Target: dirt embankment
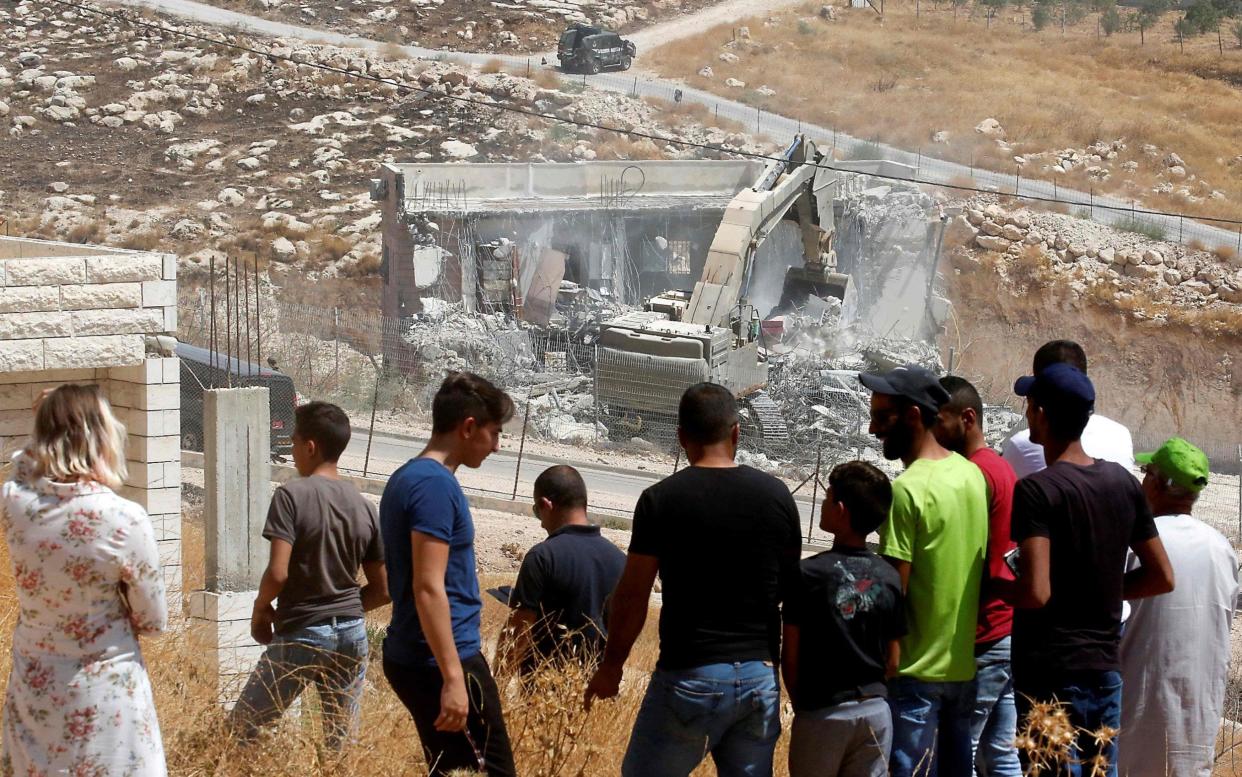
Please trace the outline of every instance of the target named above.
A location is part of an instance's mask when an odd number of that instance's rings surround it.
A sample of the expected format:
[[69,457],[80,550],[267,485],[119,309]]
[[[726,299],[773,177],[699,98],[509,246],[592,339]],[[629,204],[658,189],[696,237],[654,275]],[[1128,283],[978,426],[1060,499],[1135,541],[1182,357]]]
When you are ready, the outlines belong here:
[[951,288],[959,332],[951,325],[942,342],[947,359],[949,346],[955,349],[955,372],[977,379],[987,401],[1016,404],[1011,385],[1016,377],[1029,373],[1031,356],[1042,343],[1057,337],[1078,340],[1087,351],[1091,375],[1097,388],[1099,411],[1126,424],[1132,431],[1136,447],[1149,449],[1173,434],[1184,436],[1202,447],[1223,471],[1237,471],[1237,446],[1242,440],[1242,334],[1210,336],[1190,326],[1153,321],[1137,322],[1126,313],[1089,302],[1069,302],[1051,293],[1013,294],[991,273],[955,277]]

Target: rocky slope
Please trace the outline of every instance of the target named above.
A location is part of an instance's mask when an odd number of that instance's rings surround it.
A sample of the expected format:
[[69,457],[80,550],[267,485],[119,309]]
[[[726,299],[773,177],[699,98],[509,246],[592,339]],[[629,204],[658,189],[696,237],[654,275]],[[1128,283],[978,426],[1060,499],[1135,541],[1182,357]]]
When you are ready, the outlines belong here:
[[[388,161],[571,161],[575,159],[693,157],[701,152],[499,110],[500,105],[747,151],[764,150],[751,137],[648,102],[591,90],[563,91],[501,72],[483,73],[440,62],[367,58],[357,51],[285,41],[228,36],[224,39],[272,53],[271,58],[191,41],[170,33],[140,32],[128,25],[23,2],[0,8],[0,122],[8,131],[0,135],[0,213],[10,232],[177,251],[193,265],[216,252],[243,250],[314,275],[368,275],[378,269],[378,214],[368,201],[366,183],[380,163]],[[310,67],[320,62],[357,74],[357,78]],[[410,86],[404,90],[376,78]]]

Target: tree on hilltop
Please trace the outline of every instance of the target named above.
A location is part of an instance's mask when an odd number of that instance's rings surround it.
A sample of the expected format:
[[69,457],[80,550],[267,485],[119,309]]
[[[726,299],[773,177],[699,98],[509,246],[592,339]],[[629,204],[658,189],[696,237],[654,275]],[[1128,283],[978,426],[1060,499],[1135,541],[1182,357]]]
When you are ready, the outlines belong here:
[[1170,0],[1141,0],[1139,5],[1138,18],[1141,44],[1145,45],[1145,33],[1146,29],[1153,27],[1170,7]]

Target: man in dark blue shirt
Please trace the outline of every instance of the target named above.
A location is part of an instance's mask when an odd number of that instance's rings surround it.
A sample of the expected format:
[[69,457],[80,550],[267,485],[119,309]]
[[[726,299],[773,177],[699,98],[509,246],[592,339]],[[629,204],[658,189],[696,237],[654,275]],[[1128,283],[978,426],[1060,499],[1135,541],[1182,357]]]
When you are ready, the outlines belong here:
[[601,656],[606,636],[606,603],[625,566],[625,554],[601,535],[600,528],[587,522],[587,487],[577,470],[564,464],[547,469],[534,481],[534,513],[549,536],[526,553],[508,604],[513,608],[497,648],[497,666],[518,667],[525,676],[544,666],[557,666],[563,661],[572,661],[593,669]]
[[474,550],[474,528],[467,500],[453,475],[460,464],[476,469],[499,445],[501,427],[513,414],[513,403],[507,395],[485,379],[469,373],[450,373],[434,397],[432,437],[425,449],[391,475],[380,504],[381,529],[386,548],[392,548],[385,558],[393,610],[384,645],[383,667],[388,682],[414,718],[431,777],[439,777],[457,769],[484,771],[493,777],[515,775],[515,767],[495,681],[480,648],[480,600]]

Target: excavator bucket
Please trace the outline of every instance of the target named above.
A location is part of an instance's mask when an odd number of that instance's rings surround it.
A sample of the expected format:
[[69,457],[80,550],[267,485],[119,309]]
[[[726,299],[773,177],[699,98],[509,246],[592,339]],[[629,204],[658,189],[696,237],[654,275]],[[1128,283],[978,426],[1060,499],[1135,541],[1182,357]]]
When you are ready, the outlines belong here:
[[779,310],[791,310],[805,306],[808,297],[813,296],[822,298],[833,297],[843,300],[849,284],[849,276],[841,273],[818,270],[806,267],[790,267],[786,273]]

